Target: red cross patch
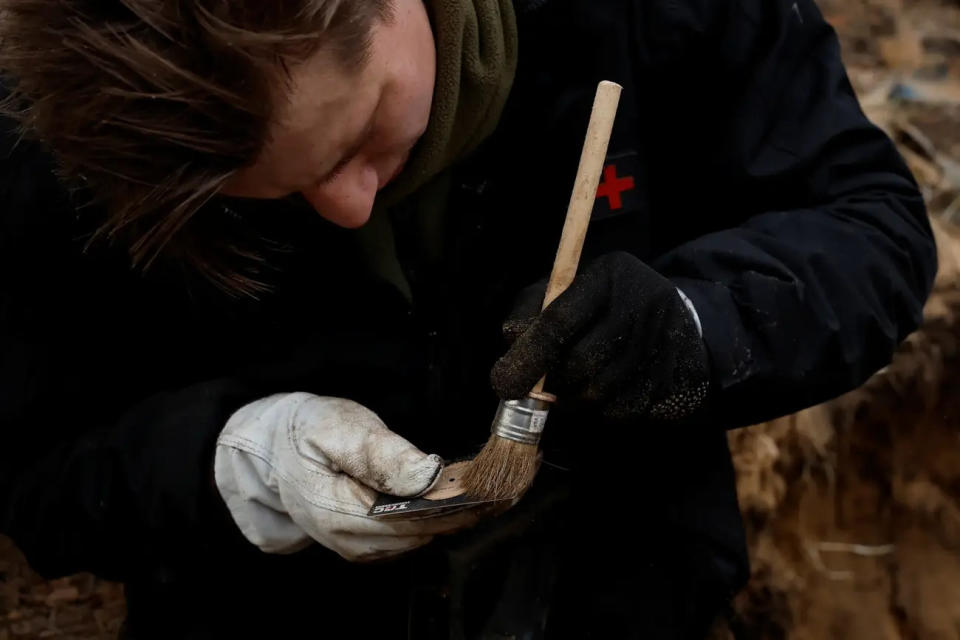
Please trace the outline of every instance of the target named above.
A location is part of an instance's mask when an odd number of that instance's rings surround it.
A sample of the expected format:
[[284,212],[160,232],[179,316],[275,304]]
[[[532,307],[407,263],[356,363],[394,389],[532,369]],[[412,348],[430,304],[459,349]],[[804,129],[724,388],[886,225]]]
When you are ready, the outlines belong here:
[[634,151],[623,154],[616,154],[608,157],[605,163],[597,193],[593,214],[595,220],[626,214],[635,211],[639,208],[640,196],[637,190],[637,172],[638,168],[637,155]]

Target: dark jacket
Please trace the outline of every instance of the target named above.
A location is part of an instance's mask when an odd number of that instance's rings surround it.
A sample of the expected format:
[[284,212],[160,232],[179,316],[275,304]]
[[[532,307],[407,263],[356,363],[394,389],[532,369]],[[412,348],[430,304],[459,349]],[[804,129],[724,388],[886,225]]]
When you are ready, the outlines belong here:
[[[7,133],[0,177],[0,530],[14,537],[36,569],[49,576],[84,570],[129,583],[131,617],[144,629],[256,629],[271,602],[280,621],[296,602],[335,602],[324,624],[351,623],[347,611],[358,611],[368,628],[401,620],[424,601],[450,599],[442,584],[452,574],[491,573],[483,555],[539,557],[546,566],[531,572],[514,562],[478,581],[487,596],[504,584],[574,605],[552,607],[549,626],[560,637],[584,620],[596,637],[623,637],[630,626],[646,637],[668,636],[702,599],[714,603],[738,589],[745,577],[745,553],[724,430],[795,411],[852,389],[887,362],[898,343],[917,326],[936,268],[934,245],[918,188],[888,138],[864,118],[841,65],[837,40],[811,0],[557,0],[531,3],[520,15],[520,68],[501,126],[480,150],[454,168],[445,214],[433,220],[406,202],[391,211],[395,248],[412,300],[370,258],[370,246],[389,252],[361,232],[338,229],[291,203],[223,201],[202,212],[205,223],[272,239],[273,292],[259,301],[231,298],[169,264],[144,277],[130,273],[121,250],[85,243],[94,214],[58,183],[44,149]],[[550,271],[594,91],[602,78],[625,86],[602,193],[583,259],[616,249],[631,251],[669,277],[692,299],[701,319],[714,379],[712,422],[672,433],[610,426],[556,409],[544,445],[552,467],[511,519],[394,564],[351,567],[320,547],[292,557],[266,557],[241,538],[214,490],[211,468],[215,439],[231,413],[250,400],[275,392],[299,390],[352,398],[378,411],[390,426],[422,447],[454,458],[484,443],[496,402],[486,378],[503,347],[498,329],[516,291]],[[511,617],[500,602],[461,617]],[[429,612],[427,628],[447,628]],[[471,605],[486,598],[459,593]]]

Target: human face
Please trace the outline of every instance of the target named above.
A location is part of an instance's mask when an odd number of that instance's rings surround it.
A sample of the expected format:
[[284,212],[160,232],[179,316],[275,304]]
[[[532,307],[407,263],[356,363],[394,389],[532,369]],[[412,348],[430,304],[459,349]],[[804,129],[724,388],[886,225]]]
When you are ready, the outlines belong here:
[[254,163],[236,173],[223,190],[224,195],[253,198],[278,198],[299,192],[325,219],[346,228],[356,228],[368,222],[377,192],[397,176],[403,168],[415,143],[426,130],[431,108],[436,68],[435,44],[423,0],[394,0],[394,17],[388,22],[377,22],[373,29],[369,62],[359,71],[347,72],[330,52],[322,51],[290,70],[291,83],[270,130],[268,141]]

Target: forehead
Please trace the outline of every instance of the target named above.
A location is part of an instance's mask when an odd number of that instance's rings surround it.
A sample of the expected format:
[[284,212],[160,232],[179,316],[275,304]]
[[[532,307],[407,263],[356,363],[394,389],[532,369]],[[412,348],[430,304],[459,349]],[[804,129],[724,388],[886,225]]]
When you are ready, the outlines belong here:
[[366,67],[355,70],[348,69],[333,55],[324,51],[320,51],[301,63],[291,66],[275,91],[276,101],[272,125],[279,129],[294,129],[303,126],[305,115],[321,110],[337,111],[350,105],[351,99],[359,94],[370,70]]
[[348,143],[347,137],[359,126],[358,122],[368,117],[379,90],[378,70],[375,63],[352,70],[344,66],[334,54],[322,51],[299,64],[290,67],[288,74],[278,81],[274,94],[276,101],[265,144],[254,163],[238,172],[233,183],[245,185],[250,191],[262,191],[290,189],[305,181],[319,178],[318,171]]

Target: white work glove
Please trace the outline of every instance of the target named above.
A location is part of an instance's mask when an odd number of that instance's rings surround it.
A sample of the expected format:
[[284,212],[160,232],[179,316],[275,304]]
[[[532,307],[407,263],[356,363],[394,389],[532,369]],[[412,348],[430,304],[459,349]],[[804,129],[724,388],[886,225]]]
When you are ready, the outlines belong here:
[[374,412],[353,401],[301,393],[275,395],[246,405],[232,416],[218,439],[215,461],[215,482],[237,525],[249,541],[267,553],[292,553],[316,541],[350,561],[369,561],[396,555],[425,545],[437,535],[452,533],[477,523],[483,510],[465,510],[450,514],[398,520],[378,520],[367,515],[379,492],[402,497],[415,496],[428,491],[440,475],[444,462],[436,455],[427,455],[387,428]]

